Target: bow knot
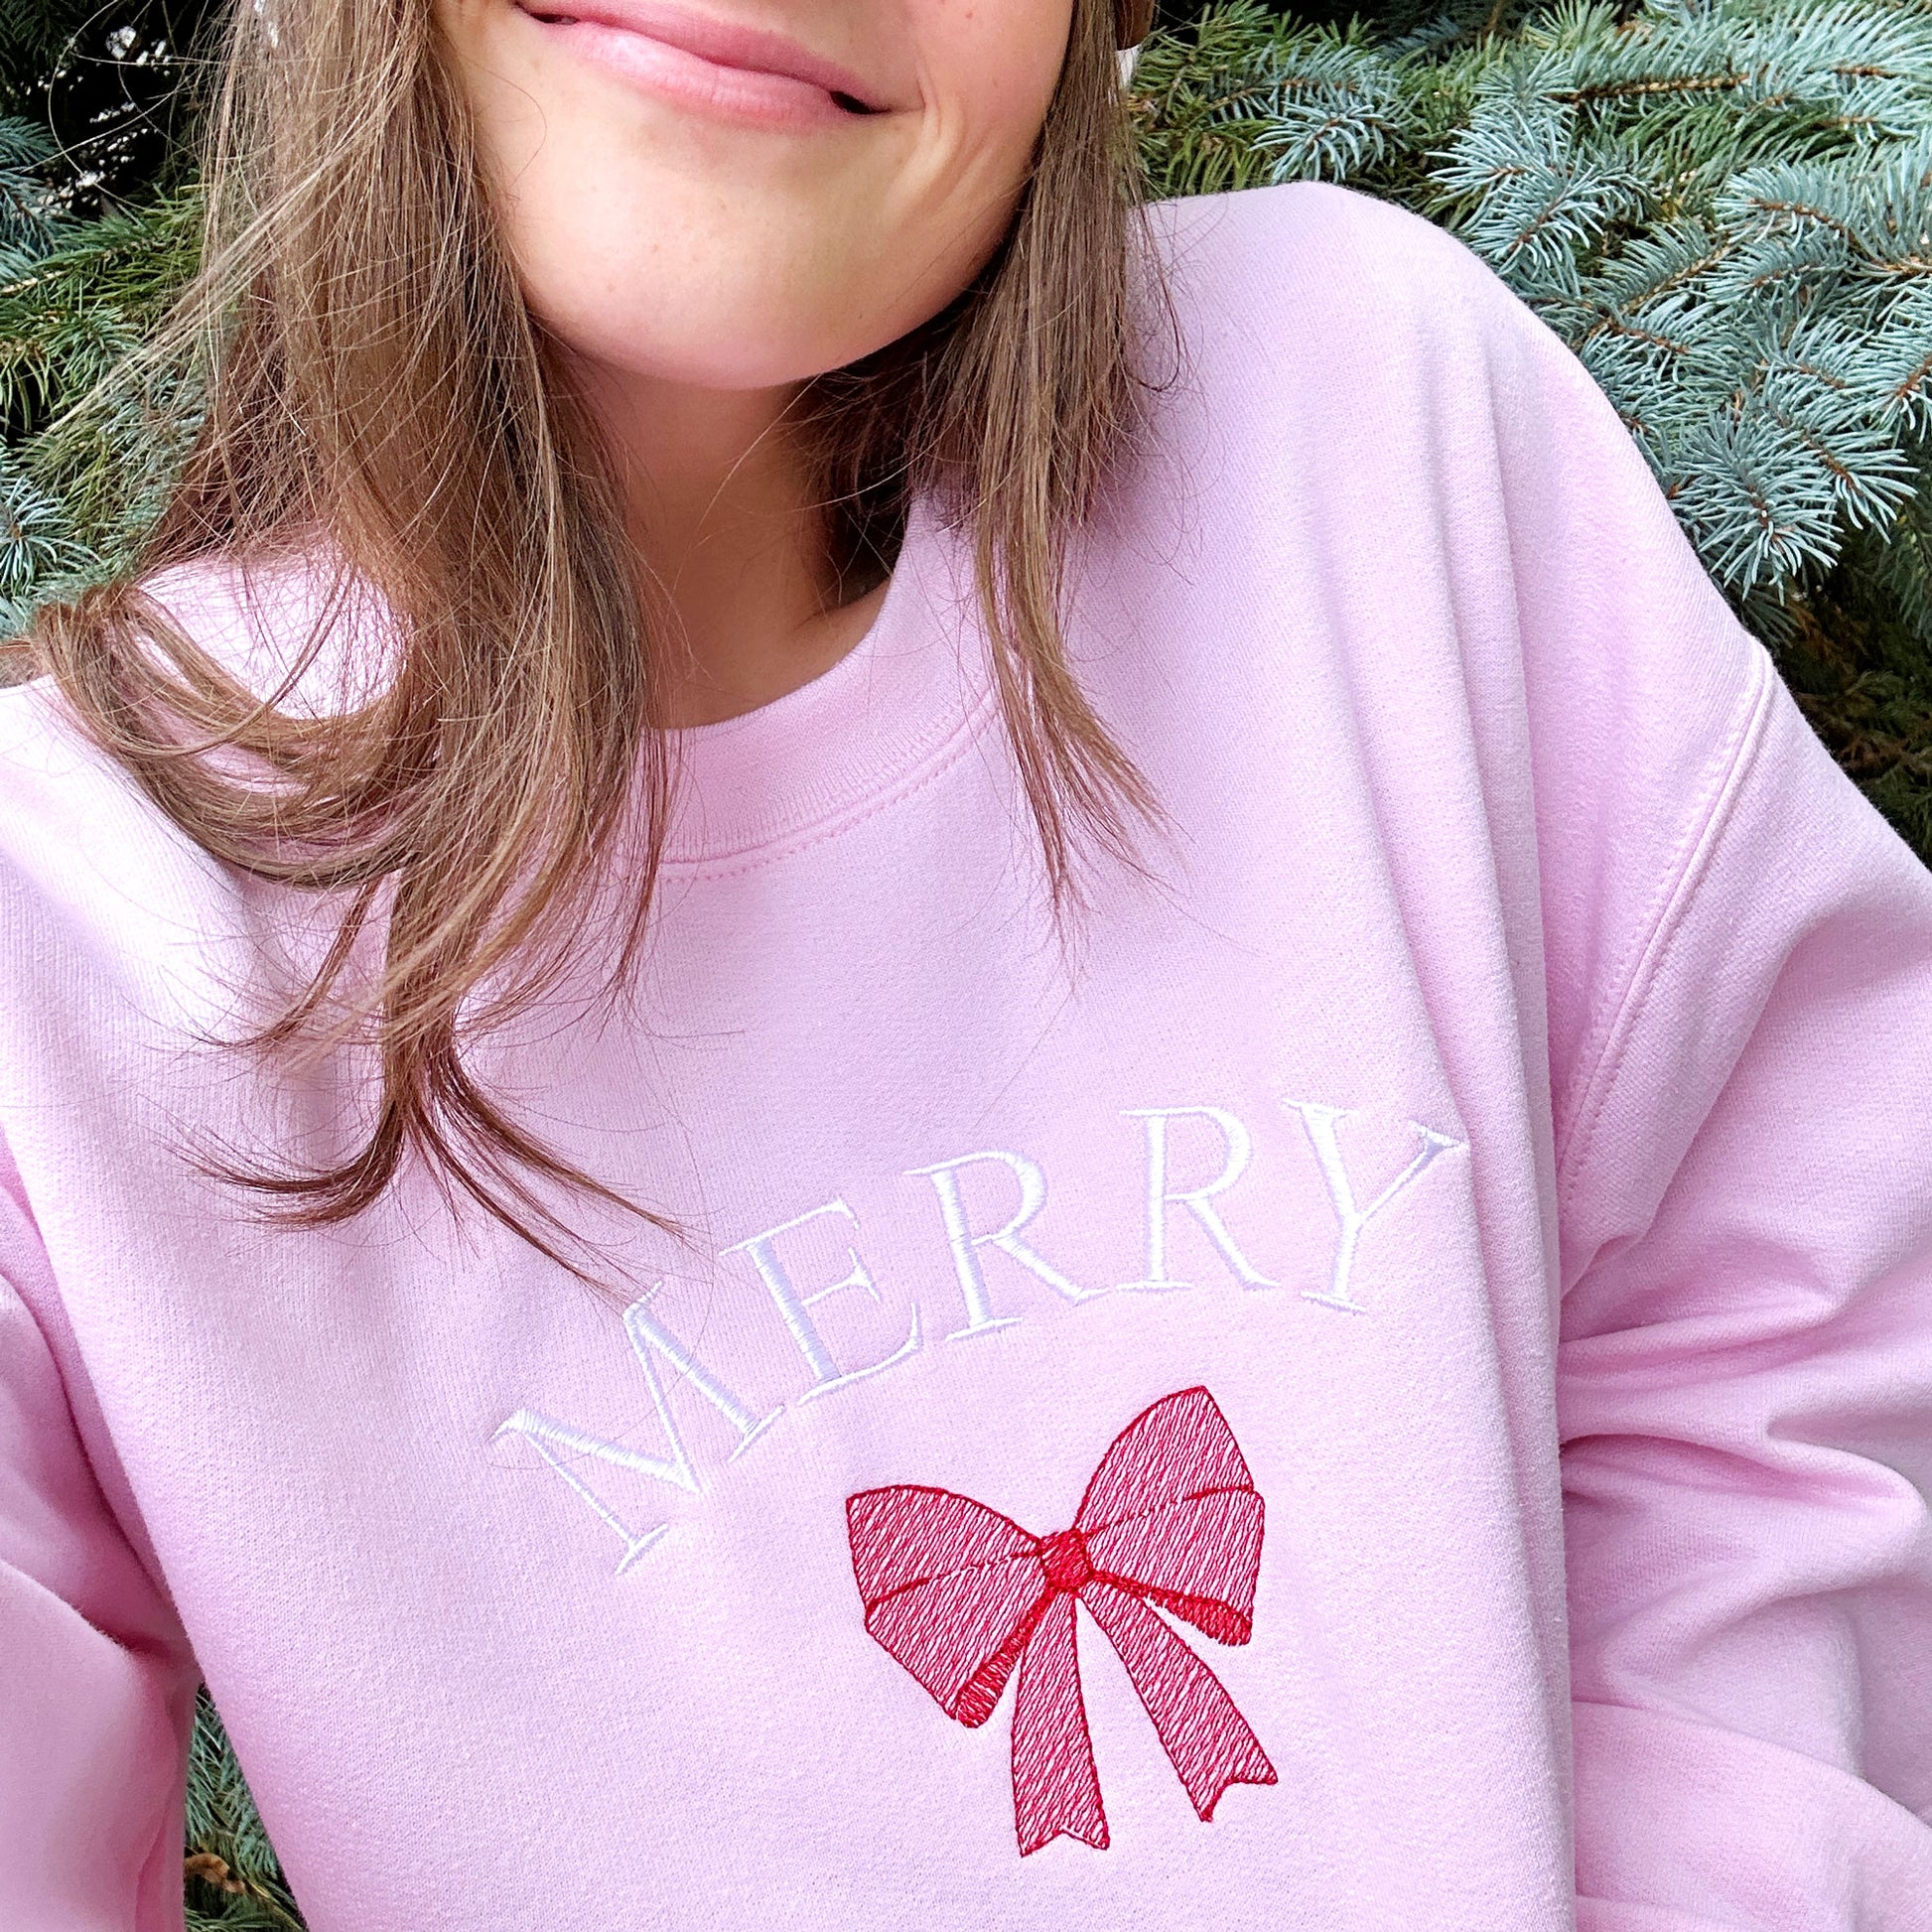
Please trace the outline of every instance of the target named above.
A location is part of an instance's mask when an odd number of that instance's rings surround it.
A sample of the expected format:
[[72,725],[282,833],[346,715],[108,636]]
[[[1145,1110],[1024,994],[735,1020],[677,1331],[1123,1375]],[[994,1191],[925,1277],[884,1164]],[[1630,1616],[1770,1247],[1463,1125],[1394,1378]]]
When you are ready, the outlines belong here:
[[1040,1555],[1047,1583],[1055,1592],[1077,1594],[1096,1575],[1083,1537],[1077,1527],[1051,1534],[1042,1541]]
[[1203,1822],[1231,1783],[1276,1783],[1274,1766],[1211,1669],[1148,1605],[1155,1604],[1225,1645],[1249,1641],[1265,1509],[1225,1419],[1204,1387],[1164,1397],[1121,1432],[1096,1468],[1071,1527],[1037,1539],[1002,1515],[956,1492],[905,1484],[866,1491],[847,1500],[851,1552],[868,1631],[957,1722],[970,1726],[986,1723],[1017,1667],[1012,1751],[1016,1828],[1023,1857],[1063,1833],[1103,1849],[1109,1838],[1079,1682],[1075,1604],[1084,1604],[1122,1660],[1166,1753]]

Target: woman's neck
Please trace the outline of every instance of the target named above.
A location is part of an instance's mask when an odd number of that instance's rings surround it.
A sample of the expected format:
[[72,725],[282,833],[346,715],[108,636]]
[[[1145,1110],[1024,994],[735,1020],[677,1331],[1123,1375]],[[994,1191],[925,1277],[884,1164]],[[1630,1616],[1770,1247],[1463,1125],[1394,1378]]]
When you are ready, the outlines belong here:
[[887,583],[876,580],[843,604],[827,544],[827,517],[813,496],[808,470],[782,419],[796,389],[738,391],[699,390],[627,377],[592,382],[592,401],[627,463],[631,532],[673,618],[661,722],[675,729],[718,722],[769,703],[828,670],[862,638],[884,598]]

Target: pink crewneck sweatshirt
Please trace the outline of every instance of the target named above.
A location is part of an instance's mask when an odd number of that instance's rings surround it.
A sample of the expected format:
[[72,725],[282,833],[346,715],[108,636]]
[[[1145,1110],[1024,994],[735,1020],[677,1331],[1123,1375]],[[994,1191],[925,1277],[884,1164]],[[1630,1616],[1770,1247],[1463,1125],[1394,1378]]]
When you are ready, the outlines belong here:
[[[1932,879],[1838,770],[1701,567],[1618,417],[1570,350],[1455,239],[1354,191],[1305,184],[1160,207],[1188,365],[1079,557],[1069,641],[1087,689],[1166,806],[1144,878],[1102,866],[1062,946],[992,699],[962,541],[920,504],[875,628],[834,670],[759,712],[690,734],[657,930],[633,1003],[597,1021],[551,1007],[482,1049],[480,1068],[570,1159],[685,1222],[688,1241],[585,1210],[633,1286],[607,1305],[490,1223],[453,1218],[419,1174],[346,1229],[276,1231],[185,1163],[186,1139],[329,1152],[357,1103],[341,1066],[268,1085],[214,1047],[270,974],[276,908],[178,835],[33,686],[0,693],[0,1924],[26,1932],[155,1932],[180,1924],[181,1769],[195,1682],[206,1675],[314,1931],[1144,1932],[1891,1932],[1932,1924]],[[215,572],[176,603],[214,648],[276,649],[272,607],[249,639]]]

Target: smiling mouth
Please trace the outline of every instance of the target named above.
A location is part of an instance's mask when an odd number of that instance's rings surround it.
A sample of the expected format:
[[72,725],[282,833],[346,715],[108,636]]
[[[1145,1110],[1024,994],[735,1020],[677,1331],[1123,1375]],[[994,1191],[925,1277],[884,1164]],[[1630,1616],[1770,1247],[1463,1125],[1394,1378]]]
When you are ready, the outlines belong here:
[[[521,12],[548,27],[576,27],[583,24],[601,28],[608,23],[594,19],[588,20],[579,14],[567,14],[561,10],[554,12],[533,6],[523,6]],[[837,87],[825,87],[821,89],[844,114],[888,114],[892,110],[860,98]],[[782,75],[782,69],[741,67],[728,60],[713,60],[709,54],[699,54],[698,58],[731,73],[780,73],[780,77],[798,79],[798,75]],[[621,32],[641,33],[641,29],[620,28]],[[644,39],[655,39],[655,35],[643,34]],[[667,43],[675,48],[677,43]]]

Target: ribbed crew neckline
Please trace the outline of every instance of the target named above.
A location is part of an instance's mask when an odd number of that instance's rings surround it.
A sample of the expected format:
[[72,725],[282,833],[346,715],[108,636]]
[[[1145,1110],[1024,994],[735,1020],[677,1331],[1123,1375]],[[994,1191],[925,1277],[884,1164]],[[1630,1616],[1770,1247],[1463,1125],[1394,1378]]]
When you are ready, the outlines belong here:
[[730,719],[667,733],[676,784],[663,855],[665,865],[700,870],[774,858],[866,814],[955,752],[991,715],[996,701],[962,548],[925,495],[911,502],[898,557],[874,621],[855,645],[820,675],[775,700]]

